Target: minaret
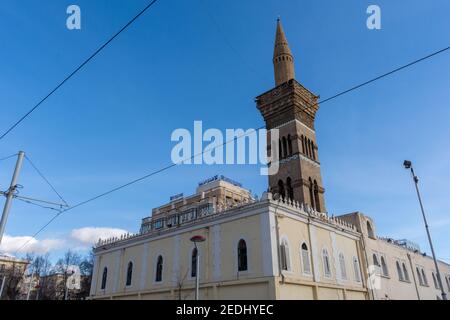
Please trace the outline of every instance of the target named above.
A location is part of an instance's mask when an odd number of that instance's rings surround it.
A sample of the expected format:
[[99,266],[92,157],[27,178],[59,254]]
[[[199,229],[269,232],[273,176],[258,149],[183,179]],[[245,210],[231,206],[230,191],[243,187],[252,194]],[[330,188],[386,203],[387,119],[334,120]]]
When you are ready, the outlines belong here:
[[295,79],[294,61],[293,56],[289,47],[280,19],[278,17],[274,51],[273,60],[274,67],[275,81],[276,86],[280,85],[292,79]]
[[273,61],[275,77],[275,88],[261,95],[256,98],[257,107],[264,118],[267,130],[278,129],[280,139],[275,147],[268,136],[267,146],[271,154],[277,152],[279,169],[277,173],[269,176],[269,188],[271,192],[280,194],[283,199],[290,201],[294,200],[307,205],[320,212],[326,212],[323,186],[315,130],[315,117],[318,110],[318,97],[303,86],[294,77],[294,60],[281,24],[278,18]]

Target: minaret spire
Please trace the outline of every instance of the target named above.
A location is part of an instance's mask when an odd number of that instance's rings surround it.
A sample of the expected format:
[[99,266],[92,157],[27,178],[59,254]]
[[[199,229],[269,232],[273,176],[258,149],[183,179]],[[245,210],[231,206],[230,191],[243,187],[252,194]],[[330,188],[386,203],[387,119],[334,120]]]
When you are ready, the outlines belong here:
[[295,78],[294,63],[294,59],[286,38],[280,19],[279,17],[277,20],[277,26],[275,44],[273,59],[275,78],[275,82],[276,86],[283,84],[283,83]]

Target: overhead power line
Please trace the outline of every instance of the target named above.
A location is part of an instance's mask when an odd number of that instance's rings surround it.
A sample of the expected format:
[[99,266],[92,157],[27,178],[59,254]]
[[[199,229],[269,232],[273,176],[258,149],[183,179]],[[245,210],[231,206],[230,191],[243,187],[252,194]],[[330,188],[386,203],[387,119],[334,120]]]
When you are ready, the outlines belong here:
[[33,168],[38,174],[49,186],[55,193],[66,206],[69,207],[68,203],[65,200],[61,195],[49,181],[43,174],[35,165],[27,155],[25,155],[25,158],[30,164]]
[[14,157],[18,155],[17,154],[16,152],[15,154],[8,156],[0,158],[0,161],[3,161]]
[[19,119],[0,136],[0,140],[4,138],[7,135],[13,130],[23,121],[29,116],[39,107],[51,96],[70,79],[95,57],[106,47],[118,36],[124,31],[143,14],[154,4],[159,0],[153,0],[128,22],[118,31],[85,60],[72,72],[67,76],[54,88],[43,98],[26,113]]
[[[179,162],[168,165],[127,183],[88,199],[68,208],[63,210],[53,217],[36,232],[33,235],[31,239],[34,238],[50,225],[55,220],[64,213],[84,205],[134,184],[149,178],[153,176],[185,162],[194,159],[208,151],[221,147],[248,134],[248,133],[241,135],[209,149],[208,148],[199,153],[194,155]],[[296,114],[300,112],[305,111],[316,106],[330,101],[374,82],[426,60],[431,58],[450,49],[450,46],[437,51],[392,70],[341,92],[330,97],[322,100],[295,113]],[[17,252],[26,246],[31,240],[27,240],[16,252]],[[255,130],[263,129],[266,126],[263,126]]]

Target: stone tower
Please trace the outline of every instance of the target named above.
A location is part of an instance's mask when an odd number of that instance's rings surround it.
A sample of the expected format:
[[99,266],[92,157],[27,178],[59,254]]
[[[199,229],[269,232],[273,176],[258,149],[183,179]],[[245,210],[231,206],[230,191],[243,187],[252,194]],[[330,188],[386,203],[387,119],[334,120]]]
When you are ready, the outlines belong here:
[[269,175],[269,188],[272,193],[279,193],[283,198],[295,200],[308,205],[320,212],[326,212],[323,187],[314,125],[316,112],[320,109],[317,103],[319,98],[295,80],[294,59],[279,19],[278,18],[273,60],[275,79],[275,88],[261,95],[256,98],[257,107],[264,118],[267,130],[278,129],[280,138],[277,146],[272,146],[268,138],[268,152],[278,152],[279,169],[277,174]]

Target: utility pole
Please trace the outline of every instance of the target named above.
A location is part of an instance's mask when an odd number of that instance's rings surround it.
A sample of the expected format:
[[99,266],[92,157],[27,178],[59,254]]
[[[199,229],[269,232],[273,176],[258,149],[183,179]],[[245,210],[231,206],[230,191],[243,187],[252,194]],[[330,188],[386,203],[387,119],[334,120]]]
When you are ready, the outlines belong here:
[[414,182],[417,195],[421,210],[425,227],[427,233],[428,239],[432,254],[436,270],[437,279],[441,292],[442,300],[447,300],[447,296],[444,289],[443,284],[441,280],[441,275],[439,269],[437,260],[434,249],[430,232],[423,205],[418,185],[419,180],[414,171],[411,161],[405,160],[403,164],[406,169],[410,169],[412,177]]
[[2,283],[0,289],[0,300],[1,300],[3,293],[4,288],[6,280],[6,275],[4,275],[2,279]]
[[7,192],[5,192],[6,199],[1,219],[0,224],[0,244],[1,244],[6,224],[9,213],[12,203],[14,193],[17,188],[17,182],[22,165],[25,154],[22,150],[18,154],[18,156],[15,168],[11,182],[10,186]]

